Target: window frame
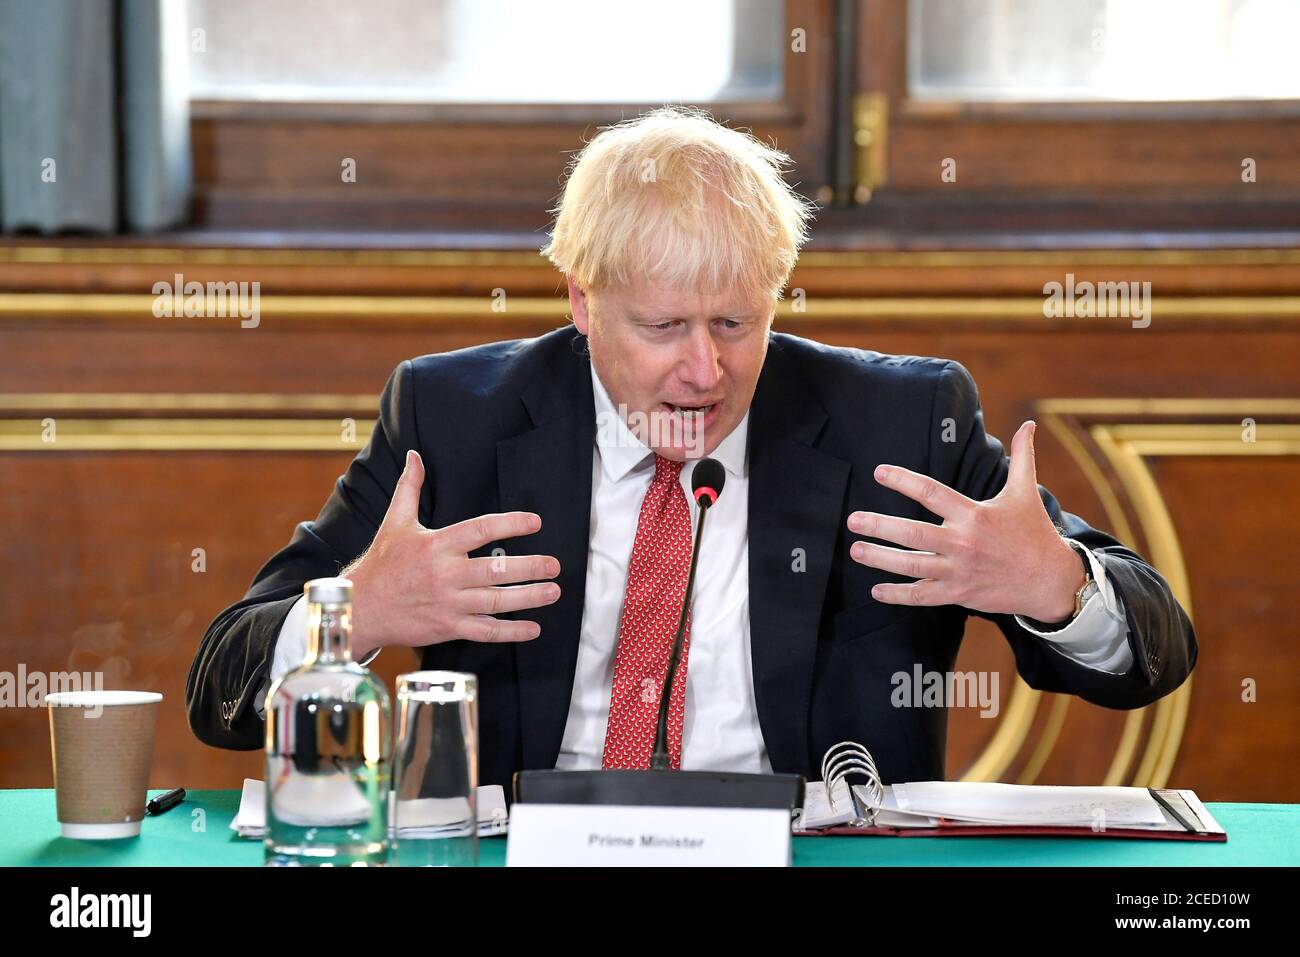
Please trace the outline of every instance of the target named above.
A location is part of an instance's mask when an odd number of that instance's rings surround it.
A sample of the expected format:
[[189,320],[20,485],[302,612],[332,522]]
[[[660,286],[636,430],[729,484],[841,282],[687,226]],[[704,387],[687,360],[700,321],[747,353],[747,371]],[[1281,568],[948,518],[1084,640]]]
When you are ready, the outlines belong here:
[[[787,150],[795,164],[789,180],[799,192],[821,204],[812,240],[814,249],[888,248],[916,237],[937,243],[971,243],[982,237],[1030,236],[1032,244],[1067,235],[1174,235],[1268,232],[1274,244],[1300,235],[1300,123],[1300,100],[1191,102],[949,102],[913,99],[907,92],[907,0],[784,0],[783,95],[778,101],[701,104],[714,116]],[[540,246],[569,160],[601,127],[661,104],[409,104],[193,101],[191,127],[196,171],[192,229],[211,234],[302,232],[342,235],[405,234],[428,246]],[[859,145],[863,128],[854,106],[872,95],[884,103],[884,127],[873,148]],[[958,183],[941,183],[938,163],[948,155],[958,159]],[[1246,189],[1240,179],[1240,159],[1255,157],[1260,178]],[[339,162],[350,155],[358,161],[358,182],[342,184]],[[787,40],[795,26],[807,30],[807,52],[795,53]],[[870,183],[869,200],[858,197],[863,183]]]
[[[663,103],[558,104],[383,103],[192,100],[191,130],[195,164],[193,226],[218,231],[281,229],[290,221],[295,229],[430,230],[536,230],[544,226],[561,188],[561,176],[573,154],[602,127]],[[745,129],[791,154],[794,164],[793,184],[810,199],[827,198],[832,176],[830,99],[834,75],[833,4],[830,0],[784,0],[783,96],[777,101],[741,101],[698,104],[729,125]],[[339,165],[346,156],[356,159],[357,182],[343,184]],[[806,52],[795,52],[789,39],[796,26],[806,30]]]
[[[873,94],[883,102],[885,118],[883,170],[859,151],[856,176],[871,186],[871,199],[861,206],[866,221],[879,224],[908,222],[916,229],[996,230],[1153,229],[1293,229],[1300,220],[1300,126],[1278,122],[1300,117],[1300,100],[1270,100],[1089,102],[916,100],[909,93],[908,0],[862,0],[856,75],[858,95]],[[940,179],[940,165],[946,157],[957,160],[957,182],[948,184]],[[1242,159],[1256,159],[1257,182],[1241,182]]]

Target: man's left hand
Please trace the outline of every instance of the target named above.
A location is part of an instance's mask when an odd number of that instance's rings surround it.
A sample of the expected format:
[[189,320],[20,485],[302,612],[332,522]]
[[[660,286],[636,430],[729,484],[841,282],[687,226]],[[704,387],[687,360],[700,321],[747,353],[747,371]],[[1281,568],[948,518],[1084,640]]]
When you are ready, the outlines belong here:
[[854,533],[907,546],[901,549],[860,541],[853,544],[850,556],[860,564],[918,579],[915,583],[884,583],[874,586],[871,596],[884,603],[921,606],[960,605],[977,612],[1020,615],[1051,624],[1070,618],[1074,609],[1074,596],[1086,580],[1080,556],[1057,531],[1038,492],[1033,443],[1036,424],[1030,420],[1021,426],[1012,440],[1008,479],[996,498],[977,502],[929,477],[891,464],[876,467],[876,481],[914,500],[945,521],[940,525],[870,512],[853,512],[847,526]]

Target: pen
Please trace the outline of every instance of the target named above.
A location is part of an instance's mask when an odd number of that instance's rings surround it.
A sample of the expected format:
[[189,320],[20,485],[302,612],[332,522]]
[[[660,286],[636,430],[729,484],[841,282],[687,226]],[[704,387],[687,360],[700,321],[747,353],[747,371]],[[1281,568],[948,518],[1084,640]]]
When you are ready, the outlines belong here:
[[183,801],[186,795],[185,788],[176,788],[161,795],[147,802],[146,807],[147,814],[160,815]]

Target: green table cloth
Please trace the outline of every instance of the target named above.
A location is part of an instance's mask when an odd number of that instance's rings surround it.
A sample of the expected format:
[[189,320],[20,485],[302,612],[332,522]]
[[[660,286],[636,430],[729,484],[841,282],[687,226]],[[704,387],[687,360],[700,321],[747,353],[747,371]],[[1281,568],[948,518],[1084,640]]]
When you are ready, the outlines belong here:
[[[1300,804],[1213,803],[1206,805],[1229,834],[1227,843],[1182,842],[1157,839],[964,837],[960,838],[798,837],[793,840],[795,866],[1300,866]],[[0,866],[260,866],[264,860],[261,841],[238,838],[228,827],[238,808],[239,790],[197,790],[188,792],[185,802],[159,817],[145,817],[140,837],[99,842],[64,839],[59,833],[53,789],[0,790]],[[480,865],[504,865],[506,838],[480,839]]]

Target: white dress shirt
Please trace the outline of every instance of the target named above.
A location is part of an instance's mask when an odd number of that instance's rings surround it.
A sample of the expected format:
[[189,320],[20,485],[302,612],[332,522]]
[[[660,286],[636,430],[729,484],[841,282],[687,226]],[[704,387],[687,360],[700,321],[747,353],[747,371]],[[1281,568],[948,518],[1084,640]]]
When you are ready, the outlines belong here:
[[[758,772],[771,771],[756,709],[750,648],[748,588],[748,443],[749,413],[711,454],[727,471],[724,492],[710,510],[697,569],[692,609],[681,768]],[[589,549],[579,649],[568,716],[556,768],[565,769],[601,768],[626,578],[641,505],[654,473],[653,453],[629,431],[592,367],[592,377],[597,427],[592,467]],[[1086,551],[1098,589],[1071,623],[1056,631],[1040,631],[1018,616],[1017,622],[1071,659],[1096,670],[1122,675],[1133,666],[1125,616],[1100,559]],[[306,653],[306,599],[301,597],[291,610],[278,637],[272,664],[272,679],[300,665]],[[679,476],[695,528],[699,510],[691,496],[690,465]],[[262,714],[264,693],[256,702]]]
[[[693,591],[682,746],[681,769],[720,769],[755,772],[771,770],[757,718],[750,651],[748,589],[748,471],[747,456],[749,413],[711,454],[727,472],[724,487],[706,522]],[[557,765],[561,769],[601,768],[611,695],[614,667],[628,568],[641,506],[654,474],[654,455],[627,428],[592,367],[597,431],[592,473],[590,542],[581,633],[572,698]],[[679,479],[690,509],[692,534],[699,516],[691,491],[692,463],[686,464]]]

